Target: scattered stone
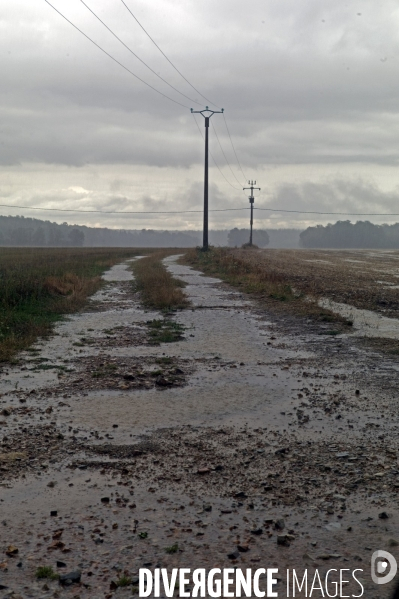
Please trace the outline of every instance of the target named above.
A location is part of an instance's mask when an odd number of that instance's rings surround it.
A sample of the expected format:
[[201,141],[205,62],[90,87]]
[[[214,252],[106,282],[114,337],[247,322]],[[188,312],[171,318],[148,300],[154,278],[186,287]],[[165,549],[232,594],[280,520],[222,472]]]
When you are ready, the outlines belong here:
[[285,546],[289,547],[290,545],[290,541],[288,535],[277,535],[277,544],[281,546]]
[[157,377],[155,383],[157,386],[166,387],[171,386],[174,384],[163,376],[161,375]]
[[135,375],[130,373],[127,373],[123,375],[123,378],[128,381],[134,381],[136,379]]
[[197,471],[198,474],[202,475],[210,473],[210,469],[206,467],[202,467],[204,468],[199,468]]
[[79,583],[81,579],[81,572],[80,570],[76,570],[71,572],[64,575],[61,575],[59,579],[60,584],[67,586],[71,586],[70,585]]
[[383,511],[384,512],[379,513],[378,517],[383,520],[387,519],[389,518],[389,514],[388,516],[387,512]]
[[16,547],[12,545],[10,545],[5,552],[7,556],[12,557],[16,556],[19,552],[19,549]]
[[274,528],[277,530],[283,530],[285,527],[285,523],[284,519],[277,519],[279,520],[275,521]]

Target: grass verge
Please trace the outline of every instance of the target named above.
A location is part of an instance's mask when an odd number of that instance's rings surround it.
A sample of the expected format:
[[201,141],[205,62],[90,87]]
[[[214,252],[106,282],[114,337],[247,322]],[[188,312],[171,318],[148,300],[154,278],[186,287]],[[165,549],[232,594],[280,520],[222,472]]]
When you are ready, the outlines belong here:
[[55,322],[65,314],[76,312],[83,307],[88,297],[102,285],[101,274],[113,265],[143,251],[120,248],[1,248],[0,259],[0,362],[10,361],[15,358],[17,352],[27,348],[40,336],[45,336],[50,333]]
[[[272,305],[275,310],[289,312],[297,315],[309,317],[322,323],[334,323],[335,328],[325,334],[333,335],[338,334],[352,325],[352,322],[339,315],[318,306],[316,299],[309,295],[296,290],[291,279],[284,272],[270,266],[256,259],[256,251],[250,250],[245,250],[245,257],[231,249],[221,248],[211,248],[207,253],[197,249],[189,249],[181,259],[181,262],[197,268],[209,275],[214,275],[243,292],[254,295],[264,303]],[[248,255],[253,253],[253,259],[248,259]]]
[[138,291],[140,291],[143,303],[146,307],[163,311],[167,311],[173,309],[181,309],[187,307],[189,303],[183,291],[184,283],[174,278],[167,270],[162,261],[166,257],[177,251],[175,250],[162,250],[140,259],[133,263],[132,267],[135,277],[135,284]]

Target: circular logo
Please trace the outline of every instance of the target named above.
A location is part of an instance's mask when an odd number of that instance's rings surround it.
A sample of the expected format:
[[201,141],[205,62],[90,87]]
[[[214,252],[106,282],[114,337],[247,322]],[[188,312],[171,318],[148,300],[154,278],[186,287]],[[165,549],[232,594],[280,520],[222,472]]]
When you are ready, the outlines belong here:
[[379,584],[386,584],[390,582],[395,576],[397,572],[397,564],[396,560],[393,555],[388,552],[381,550],[379,550],[373,553],[371,561],[371,576],[374,583]]

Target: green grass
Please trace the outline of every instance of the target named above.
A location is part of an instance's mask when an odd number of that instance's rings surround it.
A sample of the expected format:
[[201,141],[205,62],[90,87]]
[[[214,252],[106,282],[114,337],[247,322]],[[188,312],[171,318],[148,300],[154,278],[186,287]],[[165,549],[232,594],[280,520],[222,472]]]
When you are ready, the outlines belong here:
[[179,548],[178,543],[176,543],[170,546],[165,548],[165,552],[168,554],[174,554],[178,552],[179,550]]
[[169,365],[173,363],[175,361],[170,357],[160,357],[155,359],[155,363],[159,364],[160,365]]
[[165,319],[154,319],[146,323],[149,330],[150,344],[154,345],[158,345],[161,343],[170,343],[179,341],[185,338],[183,335],[185,327],[173,321]]
[[122,575],[120,579],[116,583],[118,587],[126,587],[131,585],[132,584],[132,580],[129,576],[125,575]]
[[44,336],[51,332],[53,325],[65,314],[76,312],[83,307],[88,297],[102,285],[101,274],[116,263],[143,252],[137,250],[118,248],[1,248],[0,253],[0,362],[12,360],[18,351],[28,348],[39,336]]
[[58,580],[59,576],[58,574],[54,572],[52,567],[50,566],[42,566],[37,568],[36,573],[36,577],[37,579],[41,579]]
[[92,372],[92,378],[101,378],[107,376],[108,376],[112,373],[118,369],[116,368],[118,368],[116,364],[105,364],[105,365],[96,370]]

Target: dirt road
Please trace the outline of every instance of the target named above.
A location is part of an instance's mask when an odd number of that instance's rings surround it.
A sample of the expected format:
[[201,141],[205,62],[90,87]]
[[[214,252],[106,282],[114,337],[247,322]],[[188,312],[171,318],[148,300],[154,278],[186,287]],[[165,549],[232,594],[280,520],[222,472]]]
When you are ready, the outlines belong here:
[[[286,596],[284,581],[286,567],[325,573],[328,569],[362,569],[358,574],[368,599],[388,597],[392,585],[376,586],[370,580],[370,561],[373,551],[383,548],[399,558],[398,497],[399,490],[397,389],[399,376],[397,363],[360,346],[358,337],[322,335],[312,322],[264,312],[260,307],[217,281],[176,263],[176,256],[165,260],[173,274],[184,279],[191,308],[165,316],[144,310],[132,289],[129,265],[116,266],[106,274],[108,286],[94,296],[87,310],[58,325],[54,336],[21,356],[20,364],[2,369],[0,383],[0,597],[128,597],[135,591],[140,567],[278,567],[280,571],[279,596]],[[36,578],[37,569],[45,565],[62,575],[78,571],[75,584]],[[155,345],[154,331],[175,330],[180,341]],[[348,596],[359,593],[360,586],[352,581],[346,588]]]

